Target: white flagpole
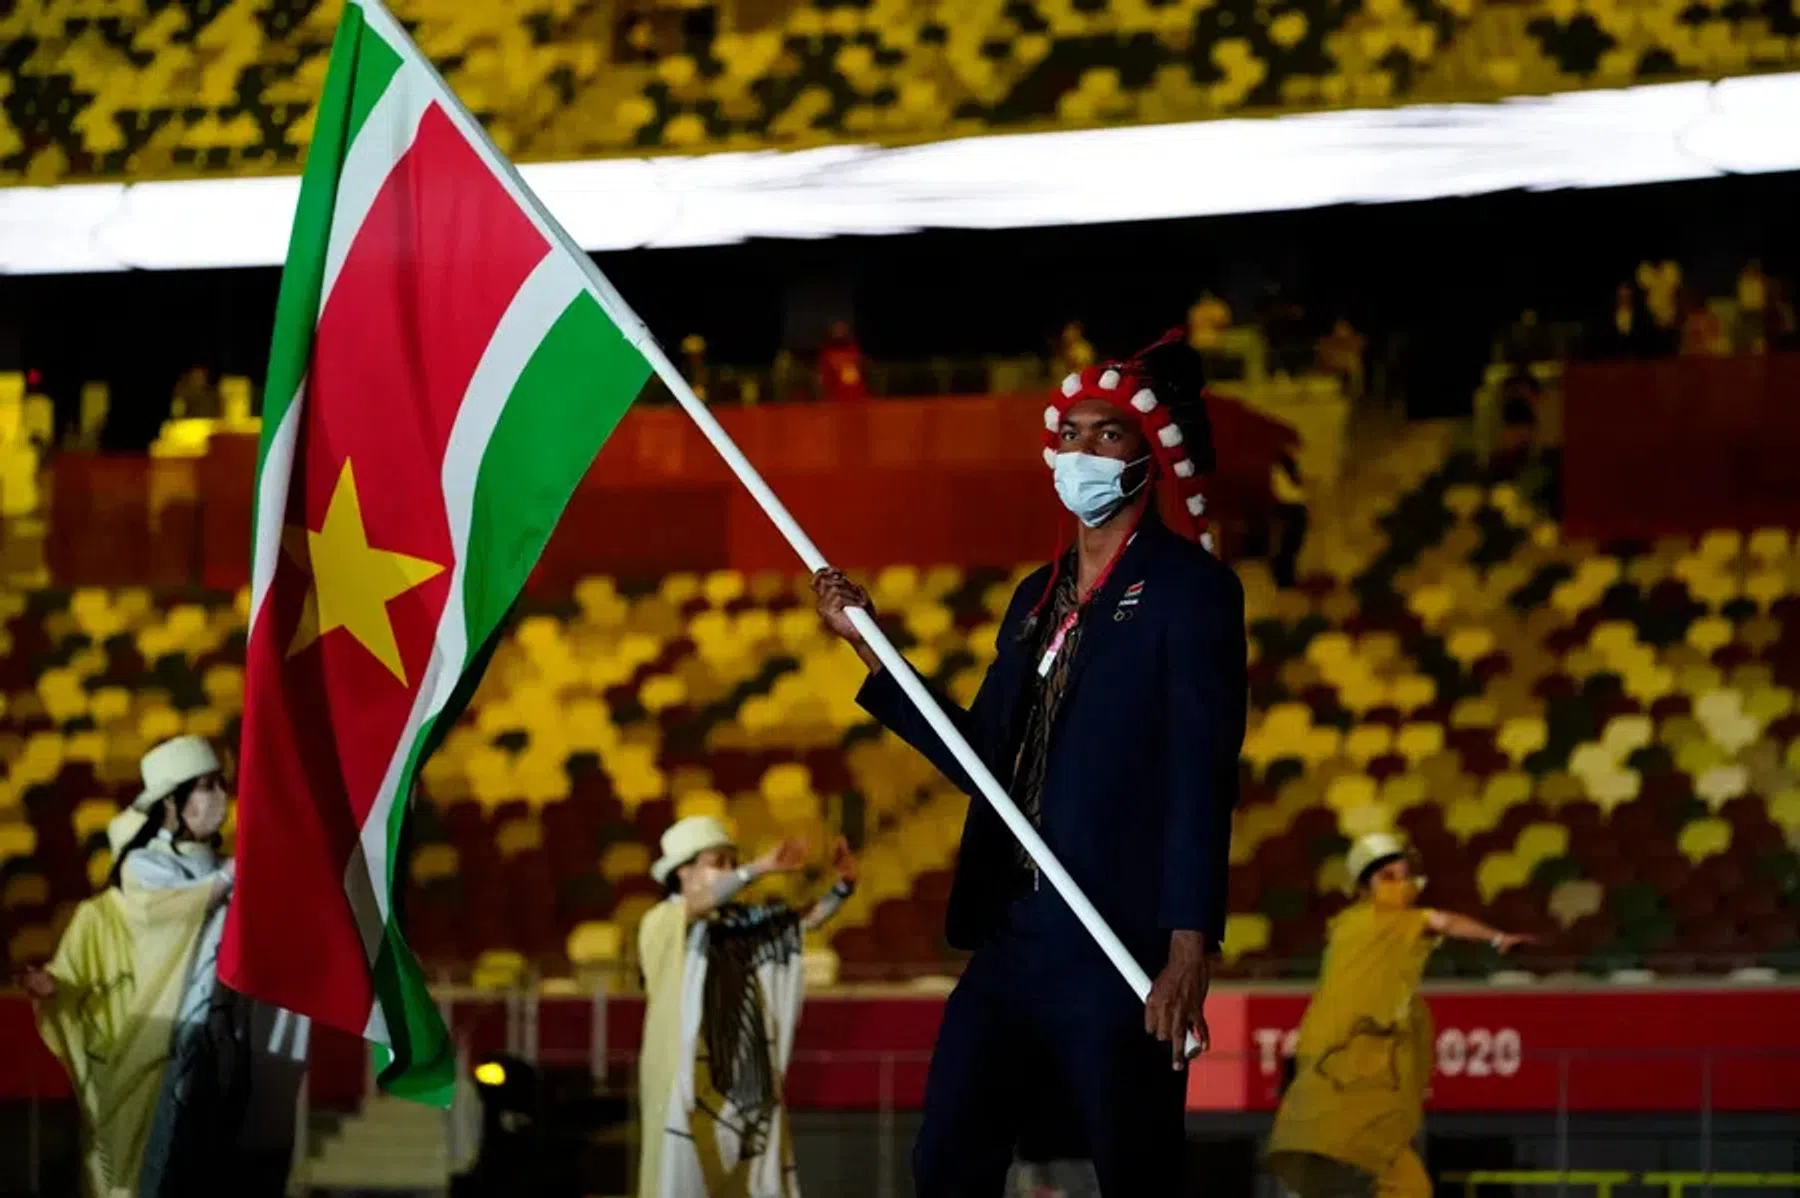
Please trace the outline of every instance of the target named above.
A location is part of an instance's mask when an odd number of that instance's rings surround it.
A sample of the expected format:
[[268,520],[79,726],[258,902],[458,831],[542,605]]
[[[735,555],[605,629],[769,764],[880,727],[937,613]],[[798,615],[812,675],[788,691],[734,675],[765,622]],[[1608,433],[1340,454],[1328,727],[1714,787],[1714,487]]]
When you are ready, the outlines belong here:
[[[827,567],[828,562],[683,377],[642,322],[586,253],[577,245],[521,177],[515,164],[493,144],[480,125],[380,0],[353,0],[385,36],[411,48],[449,102],[445,110],[493,168],[507,178],[541,230],[580,265],[596,296],[621,334],[637,349],[812,573]],[[1152,982],[1062,866],[871,617],[859,608],[847,612],[853,625],[998,814],[1138,996],[1146,1001]],[[1188,1033],[1185,1053],[1191,1057],[1199,1051],[1195,1035]]]

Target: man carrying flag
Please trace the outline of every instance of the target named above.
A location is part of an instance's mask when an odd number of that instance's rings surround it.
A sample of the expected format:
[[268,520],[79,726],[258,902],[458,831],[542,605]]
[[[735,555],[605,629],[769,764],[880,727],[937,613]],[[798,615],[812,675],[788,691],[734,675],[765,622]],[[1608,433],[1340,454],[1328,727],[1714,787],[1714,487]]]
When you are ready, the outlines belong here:
[[[1079,523],[1074,547],[1020,585],[999,628],[995,659],[969,709],[938,701],[988,771],[1010,782],[1009,795],[1153,982],[1141,1004],[1119,982],[1066,898],[988,804],[970,804],[947,914],[947,940],[973,954],[946,1006],[928,1078],[912,1173],[919,1198],[999,1194],[1029,1113],[1041,1108],[1041,1062],[1069,1092],[1105,1198],[1158,1198],[1181,1191],[1186,1037],[1205,1050],[1209,960],[1223,934],[1230,828],[1247,701],[1242,589],[1232,571],[1207,552],[1198,477],[1214,463],[1195,352],[1167,338],[1134,358],[1070,373],[1044,412],[1043,451],[1059,498]],[[875,653],[846,611],[870,611],[867,593],[829,569],[814,577],[821,615],[870,668],[858,701],[973,795],[973,773],[901,692],[906,680]],[[1164,525],[1154,500],[1159,482],[1171,493],[1168,506],[1199,544]]]
[[648,376],[647,334],[517,177],[379,0],[349,0],[336,36],[304,176],[277,310],[258,467],[240,794],[239,879],[221,954],[221,976],[233,988],[370,1038],[384,1056],[383,1085],[401,1095],[447,1104],[455,1066],[444,1028],[394,916],[399,839],[419,765],[466,703],[491,645],[579,479]]

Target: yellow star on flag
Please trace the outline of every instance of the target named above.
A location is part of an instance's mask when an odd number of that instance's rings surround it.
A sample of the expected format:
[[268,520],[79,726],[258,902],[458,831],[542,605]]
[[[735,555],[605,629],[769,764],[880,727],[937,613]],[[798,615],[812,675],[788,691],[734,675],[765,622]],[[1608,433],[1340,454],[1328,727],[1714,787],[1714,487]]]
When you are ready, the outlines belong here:
[[327,633],[345,629],[404,684],[408,682],[386,604],[444,571],[441,564],[369,546],[350,460],[346,459],[334,488],[322,528],[317,531],[289,524],[284,531],[284,549],[290,557],[313,577],[288,655],[295,656]]

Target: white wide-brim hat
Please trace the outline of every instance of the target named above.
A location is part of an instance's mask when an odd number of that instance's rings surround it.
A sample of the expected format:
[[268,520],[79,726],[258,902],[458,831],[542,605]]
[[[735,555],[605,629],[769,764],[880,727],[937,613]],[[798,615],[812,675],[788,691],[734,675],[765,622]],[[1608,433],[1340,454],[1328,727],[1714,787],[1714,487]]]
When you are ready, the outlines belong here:
[[1353,888],[1361,885],[1366,874],[1373,868],[1388,861],[1409,855],[1408,846],[1402,838],[1390,832],[1379,832],[1362,836],[1353,845],[1346,856],[1346,871]]
[[179,736],[163,742],[150,750],[141,760],[141,772],[144,788],[131,805],[135,811],[146,811],[171,794],[183,784],[223,770],[212,745],[203,738],[195,736]]
[[673,871],[691,861],[701,853],[710,849],[734,847],[735,842],[731,834],[717,818],[703,815],[689,817],[678,821],[665,831],[660,840],[661,857],[651,866],[651,877],[659,884],[664,884]]
[[111,858],[116,863],[127,845],[139,834],[148,821],[145,813],[133,808],[121,812],[110,821],[106,830]]

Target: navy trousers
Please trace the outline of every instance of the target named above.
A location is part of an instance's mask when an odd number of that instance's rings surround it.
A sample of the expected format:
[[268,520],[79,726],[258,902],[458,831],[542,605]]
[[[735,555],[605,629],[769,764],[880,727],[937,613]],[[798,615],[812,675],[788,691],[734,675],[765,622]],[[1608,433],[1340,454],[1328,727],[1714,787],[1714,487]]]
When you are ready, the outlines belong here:
[[1164,1198],[1183,1193],[1185,1074],[1171,1068],[1170,1049],[1144,1032],[1141,1002],[1047,888],[1016,903],[1005,930],[975,953],[947,1004],[928,1076],[923,1123],[912,1155],[917,1198],[1000,1198],[1018,1143],[1062,1122],[1065,1113],[1083,1141],[1066,1156],[1092,1160],[1103,1198]]

